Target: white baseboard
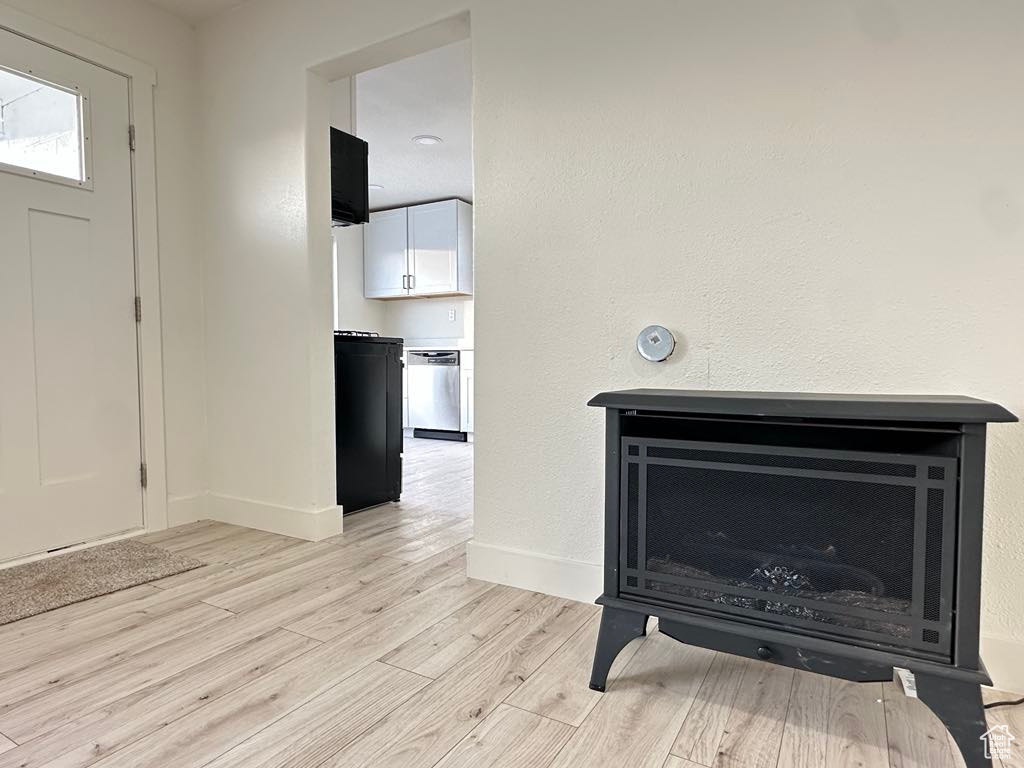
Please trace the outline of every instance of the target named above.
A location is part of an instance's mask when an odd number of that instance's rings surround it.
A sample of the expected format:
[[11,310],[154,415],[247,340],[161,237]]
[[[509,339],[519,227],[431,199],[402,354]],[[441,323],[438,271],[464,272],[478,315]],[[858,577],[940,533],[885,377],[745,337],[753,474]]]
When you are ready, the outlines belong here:
[[1024,693],[1024,642],[1015,639],[991,635],[981,635],[981,655],[992,679],[994,688],[1010,692]]
[[194,495],[168,498],[167,507],[167,527],[174,527],[206,519],[206,498],[204,493]]
[[205,499],[205,518],[307,540],[318,541],[342,533],[342,507],[335,506],[320,510],[306,510],[275,505],[218,494],[208,494]]
[[485,544],[471,540],[468,545],[468,559],[467,572],[470,577],[583,602],[592,603],[603,591],[603,565],[587,563],[548,555]]

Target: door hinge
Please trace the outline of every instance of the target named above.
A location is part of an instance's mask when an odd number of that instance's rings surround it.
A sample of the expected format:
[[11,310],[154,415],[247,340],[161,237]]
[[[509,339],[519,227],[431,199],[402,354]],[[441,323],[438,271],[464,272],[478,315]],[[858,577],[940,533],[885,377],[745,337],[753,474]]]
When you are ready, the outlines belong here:
[[134,308],[135,318],[136,322],[141,322],[142,318],[142,301],[140,296],[136,296],[134,299]]
[[140,477],[141,487],[145,489],[148,485],[148,473],[146,464],[144,462],[140,464]]
[[134,124],[130,124],[128,128],[129,149],[133,152],[136,150],[136,129]]

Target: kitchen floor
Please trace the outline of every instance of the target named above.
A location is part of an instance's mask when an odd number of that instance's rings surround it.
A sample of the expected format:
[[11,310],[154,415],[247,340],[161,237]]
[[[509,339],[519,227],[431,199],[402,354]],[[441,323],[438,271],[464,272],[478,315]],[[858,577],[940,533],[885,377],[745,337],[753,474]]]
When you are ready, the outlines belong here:
[[[400,507],[428,508],[433,511],[443,510],[445,515],[471,519],[473,500],[473,444],[453,441],[414,438],[406,436],[404,442],[403,465],[403,492]],[[364,513],[358,513],[345,521],[348,523]]]
[[[408,440],[404,500],[346,518],[345,534],[317,544],[214,522],[200,522],[145,537],[152,544],[206,560],[204,568],[0,627],[0,768],[43,766],[272,768],[361,767],[519,768],[766,767],[950,768],[959,765],[938,722],[918,701],[905,698],[890,684],[861,686],[681,645],[654,631],[622,652],[604,696],[586,687],[599,618],[597,607],[465,578],[465,543],[471,536],[473,446],[439,441]],[[990,719],[1024,735],[1024,710],[992,709]],[[1024,766],[1019,755],[1002,767]]]

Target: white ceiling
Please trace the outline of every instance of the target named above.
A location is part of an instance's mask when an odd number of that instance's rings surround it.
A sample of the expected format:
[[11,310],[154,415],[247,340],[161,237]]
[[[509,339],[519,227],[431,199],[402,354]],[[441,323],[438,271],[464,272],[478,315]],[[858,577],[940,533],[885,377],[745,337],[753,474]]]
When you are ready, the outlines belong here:
[[[383,185],[383,190],[370,190],[370,208],[378,209],[448,198],[472,199],[471,94],[472,89],[470,44],[468,39],[359,74],[356,78],[356,134],[369,143],[369,183]],[[424,134],[438,136],[444,143],[428,146],[414,144],[411,137]]]
[[153,4],[181,18],[193,26],[223,11],[241,4],[245,0],[148,0]]

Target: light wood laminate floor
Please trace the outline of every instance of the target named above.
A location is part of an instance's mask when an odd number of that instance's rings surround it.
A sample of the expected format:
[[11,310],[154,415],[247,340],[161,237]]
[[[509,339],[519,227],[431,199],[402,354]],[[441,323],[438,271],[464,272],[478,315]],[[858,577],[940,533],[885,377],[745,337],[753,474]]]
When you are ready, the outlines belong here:
[[[599,618],[597,607],[465,578],[465,543],[471,536],[472,446],[409,439],[403,501],[347,518],[344,535],[315,544],[214,522],[200,522],[144,537],[157,546],[203,558],[204,568],[0,627],[0,768],[200,768],[487,768],[627,768],[772,768],[950,768],[961,764],[938,721],[918,701],[905,698],[891,685],[856,685],[682,645],[654,631],[622,652],[603,696],[586,687]],[[1024,708],[992,710],[992,723],[1007,722],[1024,745]],[[1019,756],[1001,768],[1024,767]]]

